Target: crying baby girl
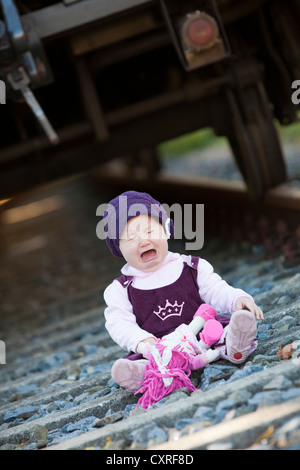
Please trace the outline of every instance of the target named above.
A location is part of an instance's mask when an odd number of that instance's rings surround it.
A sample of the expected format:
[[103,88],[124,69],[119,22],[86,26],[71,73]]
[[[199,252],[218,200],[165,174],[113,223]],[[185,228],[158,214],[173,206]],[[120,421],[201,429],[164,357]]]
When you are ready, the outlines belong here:
[[[263,320],[263,313],[251,296],[242,290],[232,287],[215,272],[211,264],[200,257],[171,252],[168,248],[168,240],[174,236],[174,225],[161,204],[148,194],[134,191],[128,191],[111,200],[103,217],[106,233],[106,242],[112,254],[119,257],[123,257],[126,263],[121,270],[122,275],[113,281],[104,291],[104,298],[107,306],[105,310],[106,327],[113,340],[128,353],[114,363],[112,369],[112,379],[123,388],[134,392],[138,390],[144,378],[150,348],[160,339],[176,330],[182,324],[190,324],[196,312],[203,303],[210,306],[218,313],[214,318],[215,330],[211,322],[209,327],[203,322],[202,339],[198,337],[202,358],[204,365],[221,358],[237,364],[244,362],[257,347],[256,330],[256,320]],[[126,206],[120,204],[121,198],[126,197]],[[133,206],[139,208],[138,213],[132,210]]]

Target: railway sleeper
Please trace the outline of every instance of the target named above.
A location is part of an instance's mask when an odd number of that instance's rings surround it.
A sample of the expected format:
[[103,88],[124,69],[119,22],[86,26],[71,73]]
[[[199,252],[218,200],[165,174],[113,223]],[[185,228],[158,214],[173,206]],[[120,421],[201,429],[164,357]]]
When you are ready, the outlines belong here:
[[[108,425],[98,430],[92,431],[59,444],[47,448],[51,450],[76,449],[83,449],[87,447],[104,447],[109,442],[123,440],[125,445],[130,446],[129,434],[136,431],[140,428],[150,425],[154,422],[159,426],[167,430],[171,430],[175,425],[179,418],[184,416],[185,418],[192,417],[196,411],[201,406],[215,406],[228,398],[231,394],[239,392],[248,392],[253,396],[262,390],[264,386],[279,375],[284,374],[285,379],[296,380],[299,376],[300,368],[300,364],[289,364],[283,363],[268,369],[253,374],[240,380],[234,381],[226,384],[209,391],[209,393],[203,392],[196,392],[188,398],[182,398],[176,401],[176,408],[173,403],[165,404],[163,408],[154,408],[140,414],[134,415],[120,422]],[[300,406],[300,402],[298,398],[296,408],[292,407],[286,415],[285,418],[299,414]],[[168,449],[168,443],[166,442],[159,447]],[[211,426],[210,432],[214,432],[214,426]],[[284,412],[281,418],[284,419]],[[261,434],[261,428],[258,433]],[[177,448],[180,448],[180,442]],[[288,400],[288,404],[292,403]],[[277,426],[278,423],[274,421]]]
[[[189,397],[183,393],[176,398],[184,397],[177,408],[174,416],[170,417],[169,411],[170,405],[166,404],[157,410],[148,410],[146,416],[143,410],[138,410],[135,417],[132,411],[127,420],[125,409],[127,405],[135,406],[137,399],[133,394],[120,390],[111,391],[107,386],[110,379],[109,371],[97,375],[89,379],[83,379],[74,381],[58,380],[56,385],[51,383],[45,393],[25,398],[1,407],[0,414],[3,420],[6,414],[6,425],[18,414],[18,410],[24,409],[23,417],[18,424],[12,423],[12,427],[8,427],[0,432],[0,445],[5,446],[18,446],[21,442],[29,444],[37,425],[40,430],[47,429],[50,438],[55,435],[54,431],[90,417],[103,419],[108,411],[117,416],[118,424],[106,424],[103,429],[88,432],[76,438],[69,441],[67,432],[65,435],[66,441],[50,447],[61,449],[81,448],[93,446],[99,447],[104,446],[109,442],[122,441],[124,446],[130,446],[128,439],[124,437],[127,431],[131,433],[141,425],[146,426],[154,419],[157,426],[161,426],[171,434],[172,428],[180,418],[192,418],[196,405],[208,406],[212,403],[216,404],[227,398],[233,391],[244,390],[253,396],[262,389],[272,378],[283,375],[286,380],[296,381],[299,376],[299,364],[291,361],[285,362],[279,360],[273,363],[274,351],[283,340],[283,335],[275,332],[270,341],[264,341],[264,347],[255,354],[253,361],[255,370],[255,359],[262,352],[267,360],[267,367],[260,367],[258,371],[233,383],[222,380],[216,390],[198,392]],[[30,420],[41,405],[49,405],[63,399],[71,395],[77,406],[64,410],[57,410],[44,417]],[[284,336],[284,341],[291,341],[300,337],[300,330],[296,328],[289,334]],[[282,310],[277,313],[270,313],[275,324],[282,316]],[[99,392],[104,391],[104,396],[94,399],[95,390]],[[86,401],[80,404],[80,395],[85,395]],[[241,369],[232,365],[233,373]],[[36,377],[30,375],[31,383],[35,381]],[[157,413],[163,417],[156,420]],[[232,371],[227,377],[232,377]],[[86,395],[91,395],[90,401]],[[282,419],[286,416],[283,412]],[[122,417],[123,421],[119,422]]]

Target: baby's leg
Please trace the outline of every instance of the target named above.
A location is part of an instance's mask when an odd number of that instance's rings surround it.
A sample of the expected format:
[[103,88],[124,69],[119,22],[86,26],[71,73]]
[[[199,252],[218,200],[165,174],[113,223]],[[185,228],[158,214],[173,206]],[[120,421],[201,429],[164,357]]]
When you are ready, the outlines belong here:
[[219,349],[222,357],[229,360],[230,362],[238,364],[243,363],[252,352],[256,349],[257,345],[256,333],[257,329],[255,316],[251,312],[244,310],[239,310],[232,314],[229,325],[224,329],[224,333],[219,343],[214,346]]
[[144,378],[145,371],[145,367],[148,361],[147,359],[131,360],[125,358],[121,358],[114,363],[112,367],[111,374],[114,381],[119,385],[126,390],[134,392],[140,388],[140,382],[142,382]]

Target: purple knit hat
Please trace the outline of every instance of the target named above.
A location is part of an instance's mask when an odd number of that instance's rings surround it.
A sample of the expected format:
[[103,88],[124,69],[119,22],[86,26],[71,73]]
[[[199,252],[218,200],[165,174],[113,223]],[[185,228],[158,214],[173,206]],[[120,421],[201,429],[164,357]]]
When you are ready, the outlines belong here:
[[123,257],[123,256],[119,248],[119,239],[128,221],[135,216],[143,214],[156,217],[162,225],[171,239],[174,235],[174,226],[173,222],[168,216],[162,205],[148,194],[135,191],[127,191],[118,196],[110,201],[106,210],[103,216],[103,221],[106,222],[105,229],[106,242],[112,254],[119,257]]

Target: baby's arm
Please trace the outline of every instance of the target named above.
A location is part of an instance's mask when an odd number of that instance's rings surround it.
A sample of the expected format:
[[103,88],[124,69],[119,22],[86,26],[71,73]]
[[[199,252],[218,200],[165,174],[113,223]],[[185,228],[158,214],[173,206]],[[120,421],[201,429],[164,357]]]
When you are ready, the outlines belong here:
[[200,258],[198,266],[198,274],[197,278],[199,289],[199,293],[202,300],[206,303],[213,306],[219,313],[233,313],[237,308],[236,301],[240,298],[248,299],[255,305],[254,301],[252,297],[241,289],[235,288],[231,286],[216,273],[214,271],[212,265],[205,260]]
[[158,338],[151,337],[149,338],[147,338],[139,343],[137,346],[136,351],[141,354],[146,358],[148,358],[149,353],[152,346],[156,343],[157,339]]
[[127,291],[118,281],[115,281],[108,286],[104,292],[104,299],[107,305],[107,307],[104,312],[106,321],[105,325],[107,330],[114,341],[121,346],[124,350],[129,351],[137,352],[137,346],[142,341],[152,339],[156,340],[156,338],[150,333],[140,328],[136,321],[136,318],[132,310],[132,305],[129,301]]

